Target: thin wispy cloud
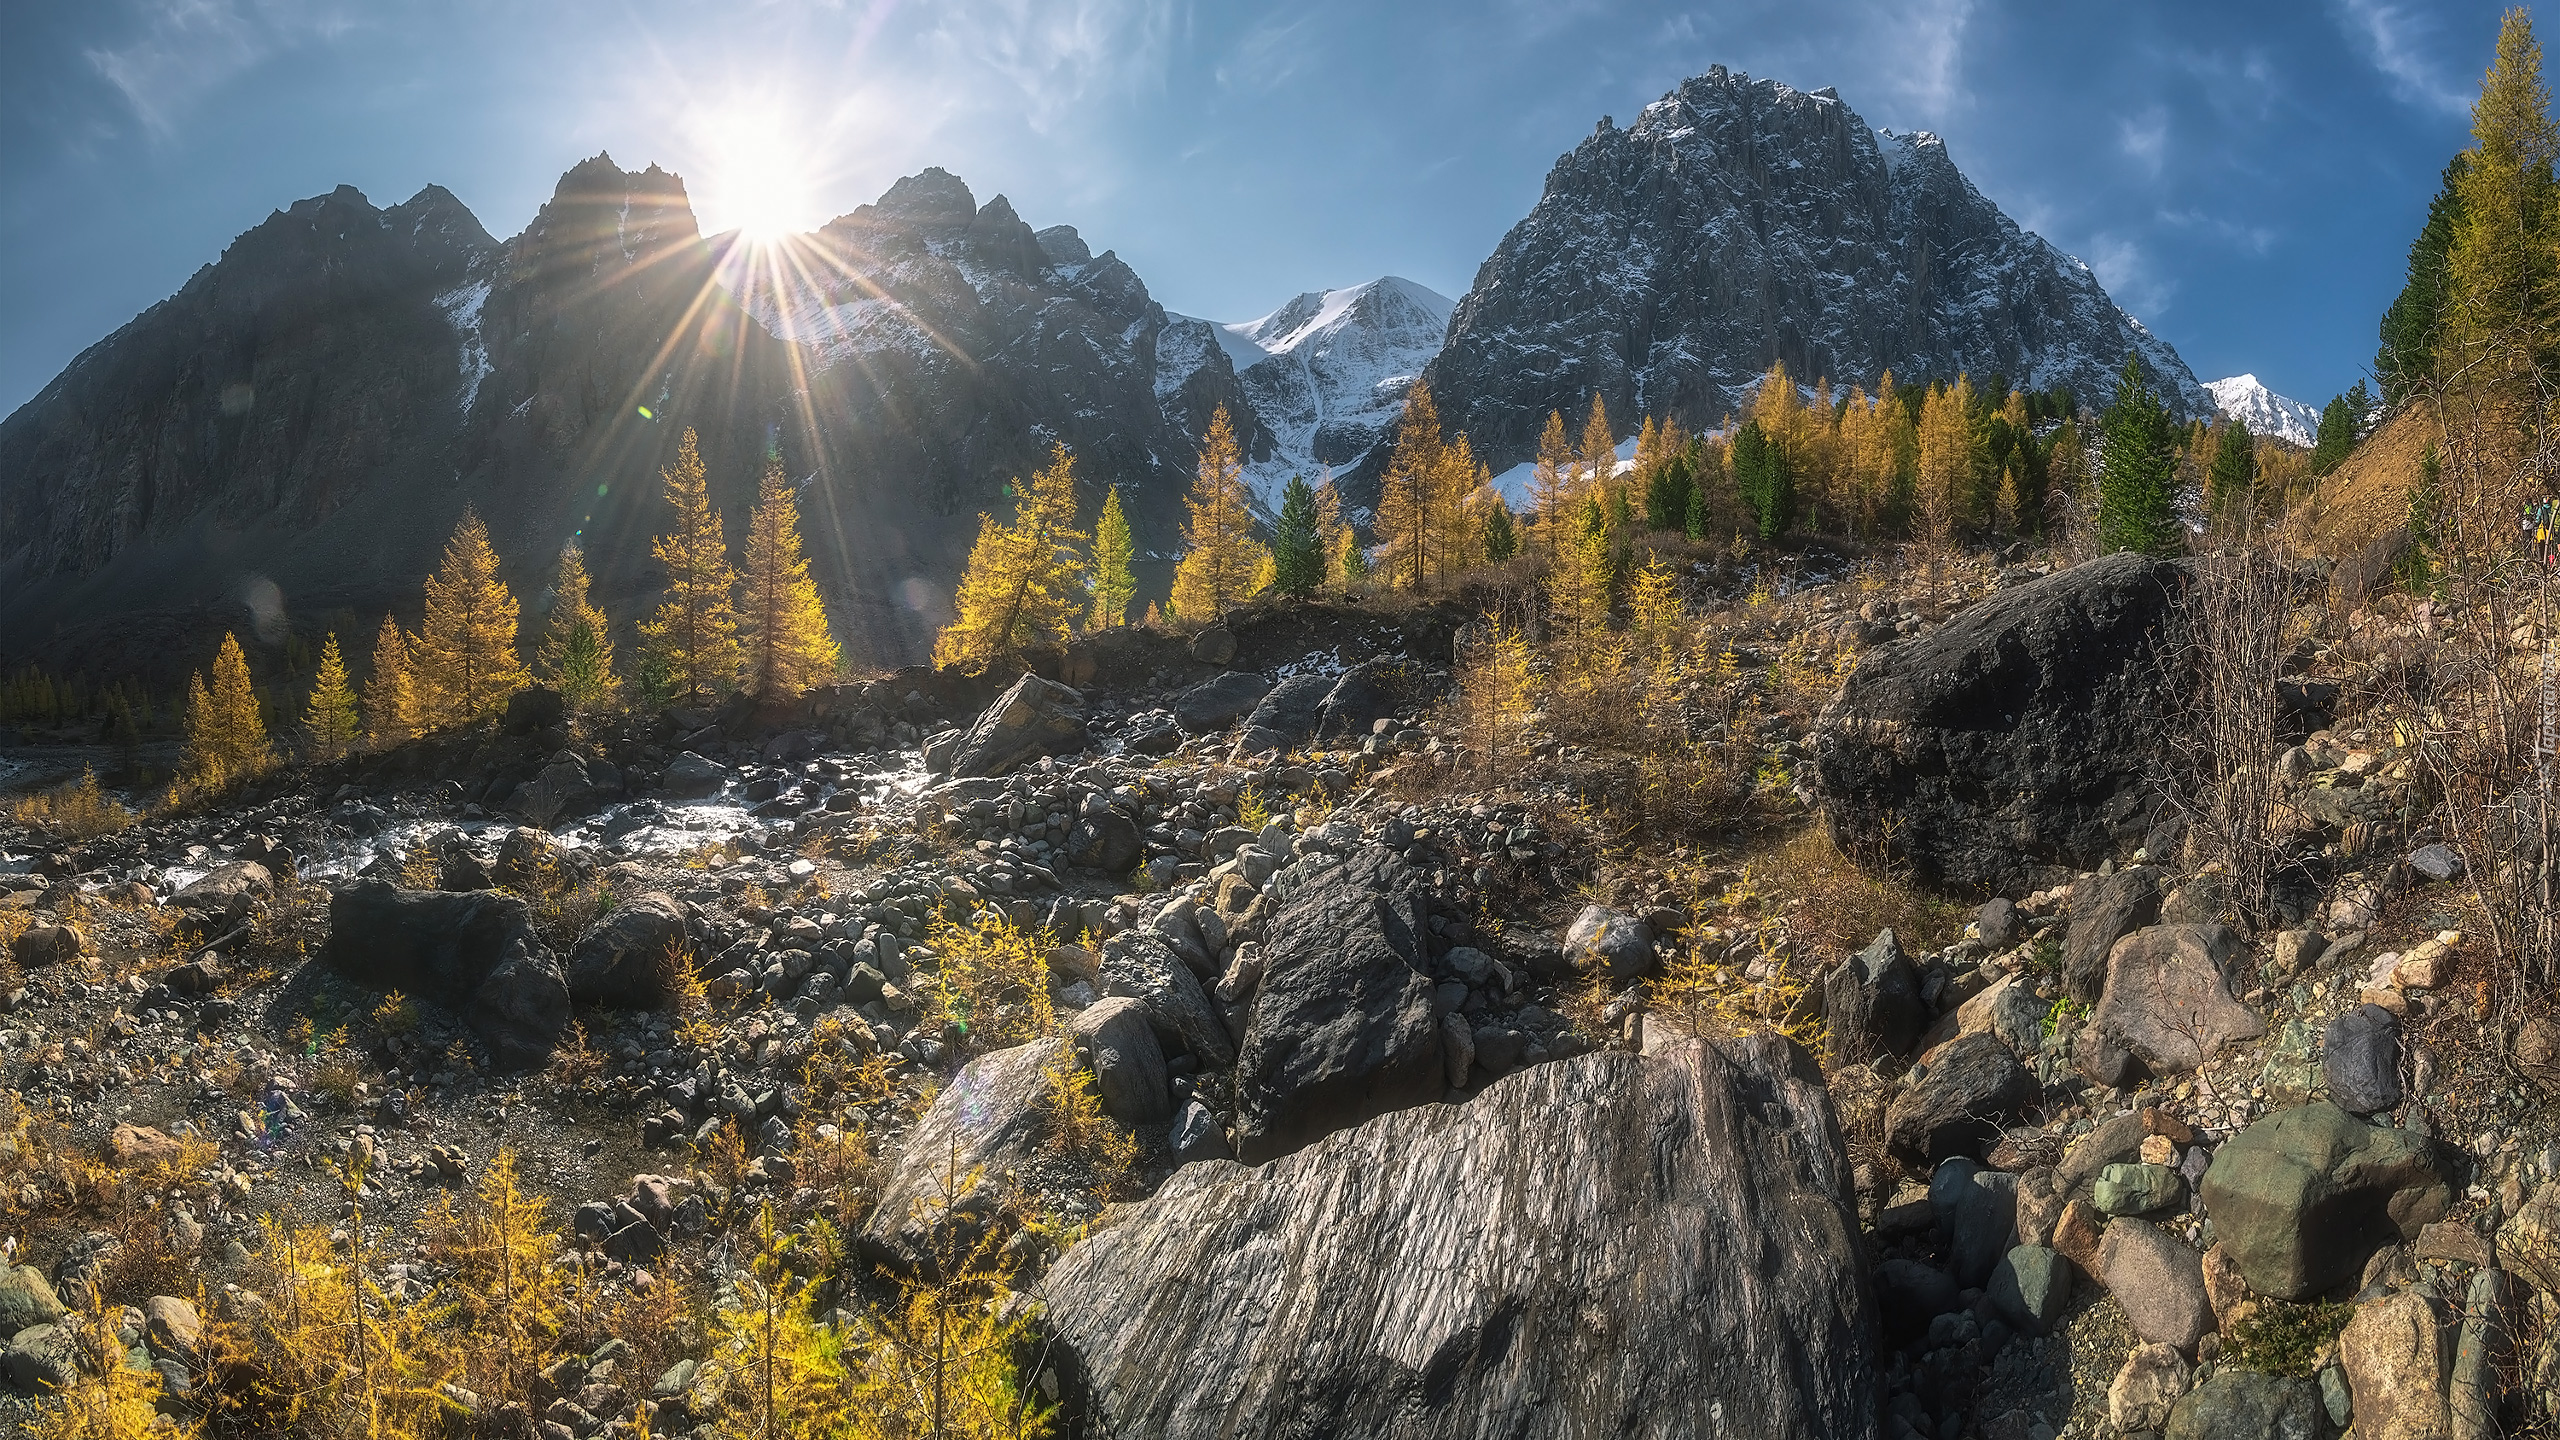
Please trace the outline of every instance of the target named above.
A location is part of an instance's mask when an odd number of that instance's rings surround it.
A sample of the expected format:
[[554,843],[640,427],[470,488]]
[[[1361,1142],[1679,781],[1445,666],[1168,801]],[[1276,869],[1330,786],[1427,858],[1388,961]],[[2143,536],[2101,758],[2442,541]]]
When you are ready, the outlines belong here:
[[2156,328],[2158,318],[2168,312],[2177,282],[2160,272],[2149,252],[2138,239],[2111,234],[2096,235],[2083,256],[2113,299],[2122,307]]
[[2169,123],[2166,110],[2154,106],[2137,116],[2128,116],[2118,122],[2118,144],[2121,151],[2154,178],[2162,172],[2168,153]]
[[2368,61],[2389,80],[2393,94],[2403,102],[2455,115],[2467,114],[2472,103],[2472,87],[2433,58],[2432,38],[2440,24],[2427,7],[2386,0],[2335,0],[2334,14],[2348,38],[2363,50]]
[[1174,0],[981,0],[977,3],[946,5],[930,33],[928,49],[945,69],[933,81],[950,84],[952,71],[979,71],[998,81],[1026,107],[1026,118],[1035,130],[1047,130],[1084,103],[1102,96],[1122,96],[1160,86],[1183,13]]
[[337,5],[316,0],[155,0],[143,7],[140,26],[131,35],[85,51],[86,60],[120,95],[146,129],[162,139],[172,134],[191,109],[213,91],[280,50],[308,40],[334,38],[352,27],[352,17]]

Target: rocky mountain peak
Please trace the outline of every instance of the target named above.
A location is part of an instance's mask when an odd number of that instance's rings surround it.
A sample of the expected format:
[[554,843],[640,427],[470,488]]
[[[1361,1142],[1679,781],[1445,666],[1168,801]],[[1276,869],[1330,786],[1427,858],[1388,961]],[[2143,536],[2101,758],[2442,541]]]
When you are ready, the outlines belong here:
[[912,223],[954,222],[966,223],[978,209],[970,188],[958,177],[939,167],[931,167],[898,180],[872,205],[856,208],[855,216],[872,215],[902,219]]
[[1721,422],[1773,360],[1800,376],[1869,383],[1888,367],[1903,377],[1999,374],[2022,386],[2065,386],[2101,402],[2130,350],[2182,414],[2206,414],[2211,404],[2175,352],[2113,303],[2088,267],[2016,225],[1970,183],[1936,135],[1875,131],[1830,89],[1806,91],[1717,66],[1651,103],[1627,129],[1603,123],[1554,165],[1539,203],[1503,240],[1455,311],[1445,348],[1428,371],[1444,417],[1498,467],[1526,457],[1549,409],[1580,410],[1597,391],[1623,424],[1650,412],[1699,428]]

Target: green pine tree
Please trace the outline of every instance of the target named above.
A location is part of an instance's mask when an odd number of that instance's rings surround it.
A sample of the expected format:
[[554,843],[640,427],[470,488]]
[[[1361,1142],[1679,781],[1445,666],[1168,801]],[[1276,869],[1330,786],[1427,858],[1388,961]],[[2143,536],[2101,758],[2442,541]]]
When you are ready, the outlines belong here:
[[2351,451],[2355,442],[2355,417],[2344,394],[2334,397],[2324,408],[2317,428],[2310,469],[2314,476],[2325,476],[2335,471]]
[[2135,356],[2128,354],[2113,401],[2100,417],[2098,519],[2101,547],[2106,552],[2128,550],[2168,555],[2180,547],[2182,537],[2174,506],[2180,428],[2148,384]]
[[1766,434],[1756,419],[1745,422],[1736,435],[1731,449],[1735,485],[1763,540],[1774,540],[1785,531],[1793,510],[1793,479],[1786,456],[1774,439]]
[[1483,525],[1482,542],[1487,562],[1500,565],[1519,553],[1520,541],[1517,527],[1507,504],[1496,501],[1486,513]]
[[1323,552],[1315,491],[1299,476],[1292,476],[1285,486],[1273,541],[1274,589],[1292,598],[1306,599],[1325,582],[1326,558]]
[[2208,511],[2219,521],[2230,524],[2246,518],[2258,475],[2254,438],[2245,424],[2235,419],[2224,425],[2208,473],[2206,496]]

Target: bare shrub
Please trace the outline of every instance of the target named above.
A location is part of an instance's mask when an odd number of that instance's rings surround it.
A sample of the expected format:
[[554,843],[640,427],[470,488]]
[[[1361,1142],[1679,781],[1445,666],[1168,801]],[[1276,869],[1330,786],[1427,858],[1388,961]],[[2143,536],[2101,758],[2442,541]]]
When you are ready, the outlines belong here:
[[2276,825],[2278,781],[2276,767],[2284,716],[2277,685],[2290,645],[2291,582],[2282,553],[2270,544],[2241,542],[2197,558],[2194,581],[2180,605],[2184,651],[2167,661],[2186,683],[2172,688],[2187,698],[2186,712],[2172,747],[2171,801],[2187,819],[2192,840],[2229,874],[2235,904],[2257,925],[2271,916],[2274,880],[2284,855]]

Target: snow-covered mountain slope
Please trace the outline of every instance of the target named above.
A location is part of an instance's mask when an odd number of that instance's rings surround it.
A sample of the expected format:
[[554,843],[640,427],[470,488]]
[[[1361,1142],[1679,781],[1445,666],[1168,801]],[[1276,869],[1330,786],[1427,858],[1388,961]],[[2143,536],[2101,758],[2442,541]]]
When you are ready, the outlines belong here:
[[1292,474],[1303,474],[1313,483],[1325,471],[1358,468],[1391,434],[1411,383],[1441,346],[1454,302],[1415,282],[1390,276],[1354,286],[1301,294],[1259,319],[1215,325],[1216,339],[1236,371],[1248,403],[1277,443],[1275,453],[1248,464],[1248,475],[1267,503],[1276,505],[1278,490]]
[[1902,378],[2002,375],[2015,386],[2068,386],[2087,402],[2103,405],[2130,350],[2179,414],[2208,415],[2212,404],[2175,351],[2113,302],[2088,266],[2014,223],[1967,181],[1936,136],[1875,131],[1828,88],[1807,93],[1716,67],[1648,106],[1630,128],[1604,121],[1550,171],[1541,200],[1502,240],[1455,311],[1444,348],[1425,370],[1443,418],[1499,469],[1528,457],[1550,409],[1579,416],[1597,391],[1623,434],[1642,413],[1677,419],[1694,430],[1717,425],[1774,359],[1799,377],[1871,384],[1888,367]]
[[2253,434],[2280,438],[2307,448],[2315,442],[2320,415],[2317,408],[2272,392],[2251,373],[2204,383],[2219,412],[2245,424]]

